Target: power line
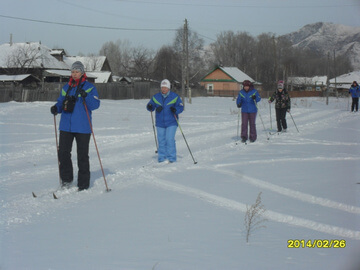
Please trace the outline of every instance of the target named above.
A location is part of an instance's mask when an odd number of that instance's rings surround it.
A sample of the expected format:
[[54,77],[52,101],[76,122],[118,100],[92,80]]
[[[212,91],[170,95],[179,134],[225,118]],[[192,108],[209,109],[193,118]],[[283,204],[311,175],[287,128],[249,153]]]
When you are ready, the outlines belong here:
[[26,21],[49,24],[60,25],[64,26],[77,27],[87,28],[98,29],[114,30],[131,31],[154,31],[152,32],[159,31],[177,31],[177,29],[165,29],[145,28],[124,28],[118,27],[98,26],[84,25],[65,23],[59,22],[55,22],[40,20],[31,19],[18,17],[9,16],[0,14],[0,17],[11,19]]
[[348,4],[320,5],[294,5],[296,6],[288,5],[245,5],[241,4],[235,5],[227,5],[222,2],[221,4],[207,4],[185,3],[180,3],[158,2],[151,1],[137,0],[116,0],[118,1],[131,3],[138,4],[155,4],[160,5],[181,6],[197,6],[201,7],[232,8],[267,8],[265,9],[272,8],[331,8],[346,7],[359,6],[359,4]]

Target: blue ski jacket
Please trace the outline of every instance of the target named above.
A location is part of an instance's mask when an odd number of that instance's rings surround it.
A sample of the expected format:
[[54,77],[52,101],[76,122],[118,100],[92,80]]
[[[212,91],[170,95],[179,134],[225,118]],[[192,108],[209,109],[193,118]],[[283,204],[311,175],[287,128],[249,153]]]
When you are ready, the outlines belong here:
[[[159,112],[156,111],[156,126],[159,127],[166,128],[170,126],[178,126],[173,112],[169,109],[173,106],[176,110],[175,116],[179,121],[178,114],[183,112],[183,104],[180,96],[173,92],[169,91],[167,96],[165,98],[161,92],[154,95],[150,100],[148,104],[152,104],[152,111],[157,109],[158,107],[162,106],[163,109]],[[146,110],[150,111],[149,109]]]
[[[100,105],[100,101],[98,97],[98,93],[96,87],[88,81],[83,81],[85,82],[80,83],[79,90],[77,86],[71,86],[67,84],[62,88],[61,92],[56,104],[58,114],[61,113],[61,117],[60,121],[59,130],[74,133],[78,133],[91,134],[91,129],[86,111],[83,102],[84,100],[79,93],[82,88],[87,94],[85,100],[89,115],[91,121],[92,110],[98,109]],[[77,91],[78,89],[75,106],[73,112],[67,112],[63,111],[63,103],[68,92],[68,96],[75,96]]]
[[349,92],[352,96],[352,98],[359,98],[360,96],[360,89],[358,85],[356,86],[351,86],[351,89],[350,87]]
[[236,103],[238,105],[240,104],[242,109],[241,110],[242,113],[253,113],[257,112],[257,107],[252,97],[254,94],[256,97],[256,99],[255,99],[257,103],[261,100],[261,98],[257,90],[253,88],[254,89],[249,90],[248,92],[243,89],[239,91]]

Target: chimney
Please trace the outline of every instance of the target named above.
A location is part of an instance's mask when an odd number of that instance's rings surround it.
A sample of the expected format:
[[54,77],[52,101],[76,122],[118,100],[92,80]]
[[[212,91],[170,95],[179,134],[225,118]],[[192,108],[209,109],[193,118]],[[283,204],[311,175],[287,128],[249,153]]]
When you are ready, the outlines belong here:
[[12,34],[10,34],[10,45],[11,47],[13,43],[12,40]]

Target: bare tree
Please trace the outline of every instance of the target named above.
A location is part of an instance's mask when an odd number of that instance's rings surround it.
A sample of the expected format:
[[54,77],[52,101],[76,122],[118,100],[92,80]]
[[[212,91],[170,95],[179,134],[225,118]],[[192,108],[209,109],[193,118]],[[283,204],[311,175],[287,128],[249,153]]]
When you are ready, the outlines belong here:
[[[208,69],[205,64],[204,58],[203,57],[205,52],[204,47],[204,39],[200,38],[198,34],[190,29],[188,29],[188,39],[189,61],[189,78],[190,82],[194,83],[199,81],[199,80],[204,74]],[[179,65],[181,68],[181,56],[183,49],[182,47],[184,34],[184,30],[182,27],[177,30],[175,38],[173,44],[173,49],[178,54],[177,58],[179,61]],[[178,80],[181,81],[181,73]]]
[[181,79],[181,59],[179,59],[179,55],[174,51],[173,47],[169,46],[163,46],[157,53],[154,60],[153,71],[153,73],[154,79],[161,80],[165,78],[169,79],[171,81],[175,80],[179,80],[180,77]]
[[254,63],[253,64],[254,57],[255,43],[256,45],[255,39],[246,32],[240,32],[235,34],[233,31],[228,31],[222,32],[217,36],[217,41],[211,44],[211,47],[214,53],[215,64],[218,64],[226,66],[237,67],[241,70],[245,72],[250,72]]
[[132,49],[131,55],[132,61],[131,69],[131,73],[133,77],[140,77],[142,80],[149,79],[151,74],[151,69],[154,57],[153,56],[153,52],[143,47],[140,47]]
[[255,77],[256,80],[261,80],[262,83],[265,90],[272,89],[273,83],[276,79],[276,64],[279,60],[274,52],[274,43],[272,34],[260,34],[257,38],[255,61],[256,70]]
[[8,69],[12,69],[12,74],[23,74],[28,73],[29,69],[43,67],[42,60],[42,54],[40,45],[35,43],[28,43],[23,46],[19,46],[12,54],[8,55],[6,61],[6,65]]
[[130,41],[124,41],[119,40],[115,42],[110,41],[105,43],[100,50],[99,55],[106,56],[109,62],[112,71],[115,75],[122,76],[129,76],[130,70],[131,56],[131,52],[132,48],[130,46]]

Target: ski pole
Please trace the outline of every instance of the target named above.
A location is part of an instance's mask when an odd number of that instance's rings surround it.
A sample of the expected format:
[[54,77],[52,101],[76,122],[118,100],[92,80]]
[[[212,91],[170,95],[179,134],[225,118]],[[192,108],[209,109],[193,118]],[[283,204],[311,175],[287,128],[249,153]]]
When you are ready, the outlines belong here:
[[97,153],[98,157],[102,172],[107,193],[108,192],[112,190],[108,188],[107,182],[106,180],[104,171],[101,160],[97,145],[95,137],[92,126],[89,114],[85,100],[83,102],[86,112],[89,123],[89,124],[93,138]]
[[197,164],[197,160],[196,162],[193,156],[189,146],[186,139],[184,134],[182,130],[178,120],[175,114],[174,115],[174,116],[181,132],[185,142],[189,151],[194,162],[194,164]]
[[54,120],[55,136],[56,141],[57,157],[58,165],[59,181],[61,187],[62,181],[61,183],[60,168],[59,153],[58,135],[57,134],[56,120],[56,116],[54,114]]
[[259,115],[260,118],[265,132],[267,136],[267,140],[269,140],[269,137],[266,131],[266,129],[260,113],[260,111],[257,104],[256,100],[254,98],[254,102],[258,111]]
[[[238,110],[238,114],[237,129],[237,139],[239,142],[240,138],[240,134],[239,130],[240,124],[240,107]],[[237,142],[236,143],[237,145]]]
[[151,110],[151,113],[152,123],[154,135],[156,147],[155,153],[158,153],[158,145],[156,133],[155,128],[153,114]]
[[272,130],[272,121],[271,108],[271,103],[269,103],[270,115],[270,130]]
[[290,114],[290,110],[289,113],[296,128],[298,132],[299,132],[299,131],[295,122],[291,113]]

